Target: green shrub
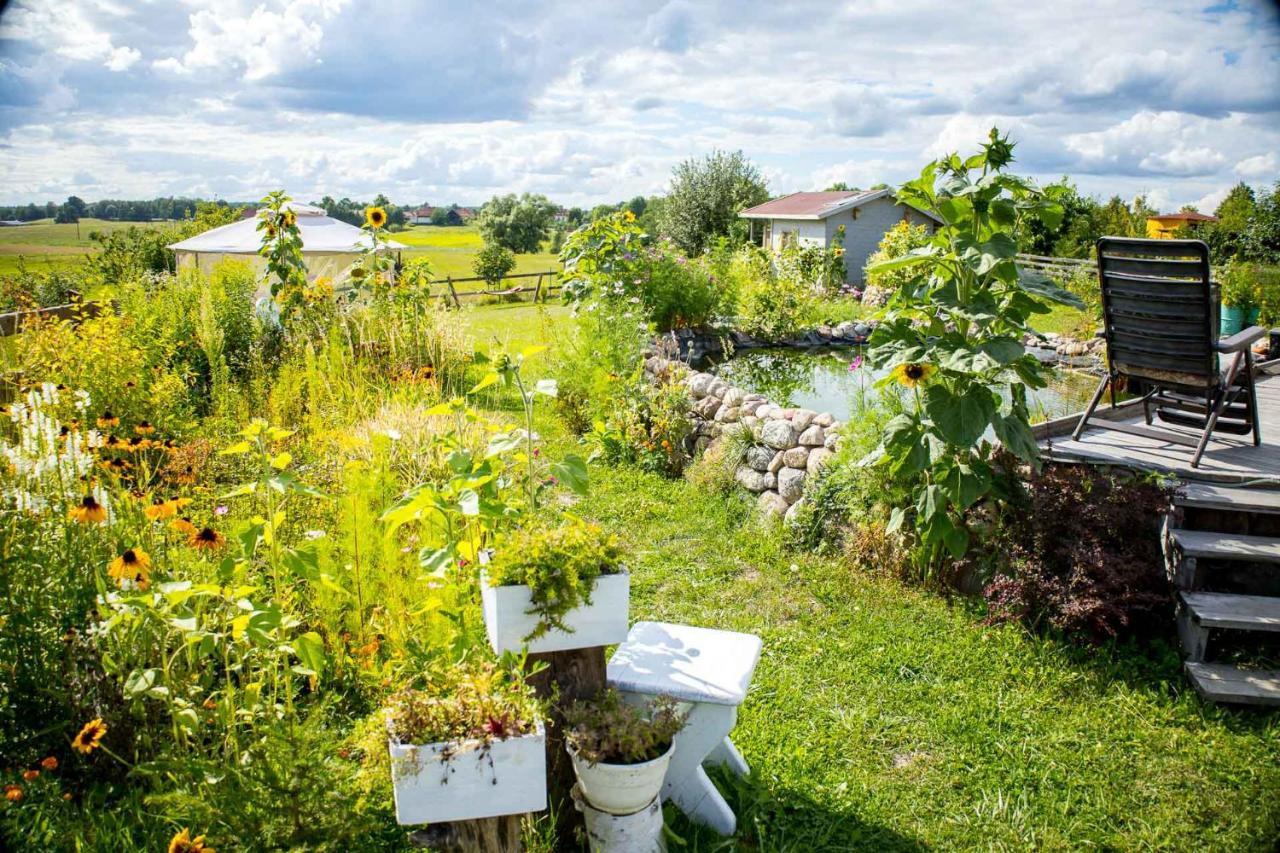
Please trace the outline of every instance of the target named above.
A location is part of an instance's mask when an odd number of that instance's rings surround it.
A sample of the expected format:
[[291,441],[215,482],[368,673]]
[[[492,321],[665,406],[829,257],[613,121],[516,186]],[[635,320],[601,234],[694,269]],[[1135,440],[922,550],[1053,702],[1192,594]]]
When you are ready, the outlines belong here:
[[654,385],[637,375],[623,386],[622,393],[613,398],[613,410],[605,419],[595,421],[587,440],[593,447],[592,459],[601,459],[610,464],[624,462],[636,464],[644,470],[672,477],[680,475],[689,459],[687,446],[693,430],[693,422],[689,414],[691,404],[686,390],[682,384],[671,378]]
[[553,629],[569,632],[573,629],[564,623],[564,617],[575,608],[591,603],[591,594],[597,577],[622,571],[621,552],[615,538],[605,534],[599,526],[574,520],[560,526],[546,530],[519,532],[503,545],[487,568],[491,586],[526,585],[531,589],[532,607],[529,613],[539,616],[539,622],[526,640],[533,640]]
[[625,702],[617,690],[608,687],[595,698],[573,702],[565,711],[566,744],[589,764],[638,764],[656,759],[667,752],[688,718],[679,711],[679,704],[670,696],[660,696],[648,702],[644,708]]
[[928,226],[922,225],[913,225],[905,220],[897,223],[885,233],[876,250],[868,259],[864,275],[866,285],[893,291],[898,290],[901,285],[910,281],[917,272],[909,268],[884,269],[877,268],[878,264],[903,256],[928,244],[930,235]]
[[1226,266],[1219,278],[1221,304],[1225,307],[1232,307],[1248,311],[1261,307],[1265,297],[1258,273],[1262,265],[1243,263],[1233,259]]
[[505,276],[509,274],[516,266],[515,254],[509,249],[497,243],[489,242],[484,245],[480,251],[476,253],[472,263],[472,268],[475,275],[483,279],[490,289],[496,288]]

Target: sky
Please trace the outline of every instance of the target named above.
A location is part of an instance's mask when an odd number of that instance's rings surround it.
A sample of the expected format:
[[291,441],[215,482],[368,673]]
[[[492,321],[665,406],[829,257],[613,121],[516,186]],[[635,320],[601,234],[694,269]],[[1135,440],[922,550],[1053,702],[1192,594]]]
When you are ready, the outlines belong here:
[[1210,211],[1238,180],[1262,187],[1280,179],[1280,20],[1274,3],[1101,0],[774,2],[498,0],[482,3],[426,0],[11,0],[0,13],[0,203],[176,195],[251,201],[278,187],[301,199],[387,196],[400,203],[479,203],[497,193],[531,191],[572,207],[664,192],[675,163],[716,150],[742,150],[762,171],[773,194],[822,188],[836,181],[861,186],[907,181],[933,156],[974,151],[994,124],[1017,140],[1015,170],[1046,182],[1068,174],[1086,193],[1130,198],[1142,192],[1161,211],[1192,203]]

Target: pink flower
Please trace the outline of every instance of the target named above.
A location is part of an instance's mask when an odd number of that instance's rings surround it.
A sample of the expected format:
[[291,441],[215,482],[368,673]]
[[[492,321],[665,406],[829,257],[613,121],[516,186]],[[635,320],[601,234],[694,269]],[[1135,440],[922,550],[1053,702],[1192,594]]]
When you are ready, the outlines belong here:
[[849,372],[854,372],[860,369],[863,364],[863,355],[856,355],[851,361],[848,368]]
[[214,510],[214,514],[218,516],[222,516],[227,514],[229,512],[229,508],[225,505],[218,505]]

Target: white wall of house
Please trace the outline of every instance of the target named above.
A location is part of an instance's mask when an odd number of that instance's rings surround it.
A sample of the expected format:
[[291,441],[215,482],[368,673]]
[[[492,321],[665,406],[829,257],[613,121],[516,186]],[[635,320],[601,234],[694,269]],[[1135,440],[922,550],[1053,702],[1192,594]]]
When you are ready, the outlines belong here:
[[771,227],[769,246],[773,252],[780,252],[784,244],[785,234],[796,233],[797,244],[801,246],[827,246],[827,236],[825,223],[821,220],[781,219],[769,220]]

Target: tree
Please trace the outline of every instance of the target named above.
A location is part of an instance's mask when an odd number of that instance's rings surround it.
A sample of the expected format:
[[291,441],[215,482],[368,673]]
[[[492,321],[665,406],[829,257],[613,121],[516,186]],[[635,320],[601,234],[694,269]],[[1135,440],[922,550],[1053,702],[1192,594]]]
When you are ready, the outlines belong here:
[[1215,260],[1222,260],[1240,254],[1244,245],[1244,235],[1256,210],[1256,203],[1254,191],[1248,184],[1241,182],[1233,186],[1213,214],[1219,221],[1205,230],[1205,238],[1212,250]]
[[626,203],[626,209],[629,210],[638,218],[643,215],[648,204],[648,200],[643,196],[637,195]]
[[852,187],[846,182],[842,181],[838,181],[826,187],[824,191],[830,192],[839,191],[857,191],[857,187]]
[[516,262],[514,254],[510,249],[495,243],[487,242],[474,258],[472,266],[476,275],[484,279],[491,288],[499,284],[501,280],[515,268]]
[[544,196],[527,193],[517,197],[514,193],[495,197],[482,207],[476,220],[480,232],[486,242],[502,246],[516,253],[536,253],[548,237],[556,206]]
[[717,150],[700,160],[688,159],[674,169],[660,224],[662,233],[671,238],[687,255],[699,254],[715,237],[746,236],[737,215],[745,208],[764,202],[769,198],[766,183],[756,167],[747,160],[741,151],[729,153]]
[[446,226],[450,224],[450,216],[451,208],[441,206],[434,208],[431,217],[431,224],[435,226]]
[[1243,253],[1248,259],[1270,264],[1280,263],[1280,181],[1277,181],[1269,194],[1262,195],[1258,198],[1255,209],[1243,238]]

